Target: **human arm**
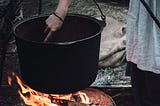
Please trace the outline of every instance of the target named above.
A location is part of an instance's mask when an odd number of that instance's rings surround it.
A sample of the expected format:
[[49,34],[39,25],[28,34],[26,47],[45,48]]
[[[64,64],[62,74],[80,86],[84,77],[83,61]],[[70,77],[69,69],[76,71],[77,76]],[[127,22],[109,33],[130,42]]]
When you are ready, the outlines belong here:
[[[62,19],[63,20],[64,20],[68,10],[68,8],[71,2],[71,0],[59,0],[58,6],[57,7],[54,13],[57,15],[53,15],[55,14],[49,16],[46,20],[46,26],[47,24],[45,31],[44,31],[47,36],[45,37],[44,42],[47,42],[53,39],[54,37],[54,35],[55,31],[59,30],[61,27],[63,23]],[[61,18],[56,17],[58,16]]]

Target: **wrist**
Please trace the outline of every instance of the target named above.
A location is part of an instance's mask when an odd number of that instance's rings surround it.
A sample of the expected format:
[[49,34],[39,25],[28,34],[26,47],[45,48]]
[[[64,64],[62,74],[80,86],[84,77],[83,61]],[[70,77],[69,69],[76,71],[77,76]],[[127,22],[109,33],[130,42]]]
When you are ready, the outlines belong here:
[[58,8],[54,13],[56,14],[64,20],[67,13],[67,9],[62,9],[58,10]]
[[54,12],[51,16],[53,15],[57,17],[58,19],[62,21],[63,24],[64,21],[65,20]]

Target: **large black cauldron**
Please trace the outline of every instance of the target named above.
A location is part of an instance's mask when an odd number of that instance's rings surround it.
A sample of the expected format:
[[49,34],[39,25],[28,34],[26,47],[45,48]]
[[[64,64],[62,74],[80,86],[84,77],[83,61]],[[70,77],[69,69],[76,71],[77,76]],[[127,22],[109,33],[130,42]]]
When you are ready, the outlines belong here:
[[98,66],[99,52],[100,44],[101,32],[103,28],[102,22],[94,18],[88,16],[73,14],[68,14],[65,19],[63,27],[58,31],[56,33],[53,41],[49,43],[42,43],[45,37],[44,32],[45,26],[45,19],[49,16],[40,16],[24,20],[18,24],[14,28],[14,32],[16,39],[17,49],[19,57],[21,71],[24,82],[32,88],[32,89],[46,93],[71,93],[85,88],[90,86],[95,79],[97,74]]

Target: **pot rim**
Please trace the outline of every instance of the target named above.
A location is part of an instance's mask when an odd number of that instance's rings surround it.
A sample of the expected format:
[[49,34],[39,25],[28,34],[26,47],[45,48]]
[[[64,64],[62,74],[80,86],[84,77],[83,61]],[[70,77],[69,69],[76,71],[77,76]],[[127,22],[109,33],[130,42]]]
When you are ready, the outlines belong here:
[[22,37],[17,36],[16,31],[15,31],[17,27],[21,24],[25,23],[31,20],[44,17],[48,17],[50,15],[46,15],[42,14],[44,15],[32,16],[22,20],[14,25],[12,29],[14,36],[18,37],[20,39],[30,42],[39,44],[48,45],[53,45],[51,44],[60,45],[69,45],[85,41],[95,37],[99,35],[101,35],[101,33],[103,29],[105,26],[106,25],[103,25],[102,21],[90,16],[79,14],[75,14],[69,13],[65,16],[77,16],[79,17],[88,19],[93,21],[98,24],[100,28],[98,32],[98,33],[95,34],[91,36],[77,40],[73,41],[63,42],[46,42],[48,43],[44,42],[33,41],[31,40],[25,39]]

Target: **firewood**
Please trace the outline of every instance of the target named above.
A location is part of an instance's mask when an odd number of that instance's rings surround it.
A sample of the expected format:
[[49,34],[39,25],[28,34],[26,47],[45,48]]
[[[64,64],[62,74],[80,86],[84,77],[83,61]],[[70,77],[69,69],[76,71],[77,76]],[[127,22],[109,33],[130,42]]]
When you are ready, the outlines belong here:
[[64,106],[92,106],[88,104],[85,104],[77,102],[66,100],[61,99],[57,99],[53,98],[52,101],[52,103],[59,104],[57,105]]

